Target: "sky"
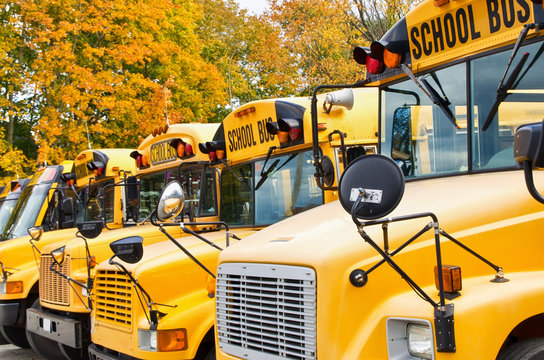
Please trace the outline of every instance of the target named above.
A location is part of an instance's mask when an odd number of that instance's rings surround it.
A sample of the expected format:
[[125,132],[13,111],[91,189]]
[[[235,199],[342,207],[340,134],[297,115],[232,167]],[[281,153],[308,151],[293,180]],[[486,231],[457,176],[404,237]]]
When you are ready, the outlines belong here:
[[267,1],[265,0],[236,0],[240,6],[241,8],[245,8],[248,9],[249,13],[253,13],[257,15],[258,15],[262,14],[267,7]]

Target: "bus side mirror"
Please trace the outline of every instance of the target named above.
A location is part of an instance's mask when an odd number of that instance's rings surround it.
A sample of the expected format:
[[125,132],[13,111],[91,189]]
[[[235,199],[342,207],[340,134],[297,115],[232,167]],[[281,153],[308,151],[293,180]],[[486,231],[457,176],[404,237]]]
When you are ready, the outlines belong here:
[[157,219],[163,222],[174,218],[178,216],[183,209],[184,205],[184,194],[181,185],[178,181],[174,180],[167,184],[163,190],[160,197],[156,210]]
[[392,159],[399,164],[404,175],[410,175],[413,171],[413,163],[411,127],[411,108],[407,106],[396,108],[393,118],[391,148],[391,155]]
[[530,161],[533,168],[540,168],[544,167],[544,154],[543,133],[542,129],[543,127],[543,123],[534,123],[530,124],[526,124],[519,127],[516,131],[514,142],[514,155],[516,162],[521,163],[525,161]]
[[92,239],[98,237],[102,231],[103,227],[103,222],[101,221],[87,221],[89,222],[78,223],[77,226],[79,233],[83,236],[88,239]]
[[44,231],[43,227],[41,226],[35,226],[37,227],[32,227],[27,229],[28,232],[32,239],[32,240],[37,241],[39,241]]
[[143,238],[140,236],[133,236],[125,238],[110,243],[110,247],[114,254],[116,256],[124,262],[132,264],[136,263],[142,259],[143,253]]
[[519,166],[523,168],[525,175],[525,180],[529,193],[539,202],[544,203],[544,197],[536,190],[533,179],[533,168],[544,168],[544,130],[543,132],[544,121],[541,123],[533,123],[520,126],[516,131],[514,142],[514,157]]
[[400,168],[396,162],[386,156],[375,154],[370,154],[358,158],[351,163],[346,169],[342,175],[339,184],[339,196],[340,202],[344,209],[354,217],[369,220],[377,219],[386,216],[396,208],[404,194],[405,182],[403,174]]

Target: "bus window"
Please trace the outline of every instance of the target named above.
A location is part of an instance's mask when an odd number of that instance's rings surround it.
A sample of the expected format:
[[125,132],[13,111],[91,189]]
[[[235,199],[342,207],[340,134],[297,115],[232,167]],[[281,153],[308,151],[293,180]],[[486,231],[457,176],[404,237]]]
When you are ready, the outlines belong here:
[[[104,187],[107,185],[113,185],[114,181],[107,181],[98,183],[92,184],[80,193],[80,200],[78,205],[77,218],[77,223],[80,223],[90,221],[102,221],[102,216],[106,217],[106,222],[113,222],[114,202],[114,187],[112,186]],[[104,188],[103,193],[104,198],[103,200],[99,198],[99,191]],[[102,204],[106,207],[102,210]]]
[[181,177],[180,181],[185,194],[185,203],[184,208],[188,210],[191,206],[194,215],[199,216],[208,216],[216,214],[215,206],[215,184],[213,176],[213,169],[206,167],[196,165],[198,166],[184,167],[181,173]]
[[485,169],[510,166],[514,166],[513,149],[513,139],[516,128],[522,124],[541,121],[544,116],[544,91],[541,83],[540,70],[544,64],[541,54],[544,50],[544,44],[540,42],[522,47],[512,62],[512,68],[516,65],[524,52],[530,53],[528,59],[518,78],[514,83],[514,88],[508,91],[508,96],[501,104],[490,127],[485,132],[479,130],[479,125],[483,125],[494,103],[496,91],[511,53],[511,50],[479,58],[471,62],[471,87],[474,124],[472,132],[473,150],[473,169],[481,168]]
[[148,218],[152,211],[154,211],[156,205],[158,201],[162,190],[165,185],[165,173],[161,172],[141,177],[140,182],[140,193],[139,202],[138,221],[143,221]]
[[[271,224],[288,217],[317,206],[323,204],[323,193],[316,183],[314,175],[315,171],[311,152],[305,152],[301,153],[285,155],[277,158],[279,161],[275,171],[267,176],[269,177],[255,193],[255,224]],[[256,174],[260,174],[260,169],[263,165],[265,161],[259,161],[255,163],[256,170]]]
[[455,126],[442,110],[430,100],[420,88],[412,80],[406,80],[400,83],[382,89],[382,153],[391,157],[402,167],[406,176],[417,176],[464,171],[468,171],[466,104],[466,64],[460,64],[428,74],[421,77],[449,104],[448,108],[456,118],[459,128]]
[[214,169],[209,167],[205,167],[204,174],[204,180],[201,182],[203,183],[200,198],[200,209],[199,214],[202,216],[210,216],[217,215],[216,202],[216,195],[215,197],[216,189],[214,173]]
[[[277,163],[274,171],[268,173],[266,180],[262,181],[261,173],[265,162],[264,160],[232,168],[236,174],[229,170],[223,170],[221,178],[221,220],[233,225],[268,225],[303,211],[324,203],[323,191],[316,184],[314,175],[315,171],[313,164],[311,151],[301,153],[284,155],[270,159],[267,164],[267,170],[271,164]],[[253,184],[263,182],[256,191],[252,191],[254,188]],[[242,183],[239,178],[246,179]]]
[[[251,205],[252,201],[253,175],[253,164],[244,164],[244,165],[232,167],[232,171],[228,170],[223,171],[221,177],[221,195],[220,200],[221,212],[220,210],[221,220],[226,222],[230,225],[248,225],[253,224],[252,207]],[[240,179],[245,180],[240,182]]]

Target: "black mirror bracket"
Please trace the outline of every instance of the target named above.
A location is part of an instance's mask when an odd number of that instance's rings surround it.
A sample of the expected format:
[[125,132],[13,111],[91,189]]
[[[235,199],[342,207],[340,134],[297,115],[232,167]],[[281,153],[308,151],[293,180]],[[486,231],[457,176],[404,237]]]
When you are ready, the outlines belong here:
[[[454,329],[454,304],[446,304],[446,295],[444,289],[444,281],[442,271],[438,271],[439,302],[434,301],[393,259],[393,257],[429,230],[434,229],[437,268],[442,269],[442,260],[440,236],[443,236],[491,267],[496,271],[495,277],[490,282],[499,283],[510,281],[505,278],[501,267],[497,266],[456,239],[440,228],[437,216],[430,212],[372,220],[360,221],[356,215],[357,209],[365,195],[365,191],[359,188],[359,194],[352,206],[351,216],[362,239],[379,253],[383,259],[378,262],[368,270],[356,269],[351,272],[349,278],[352,285],[356,287],[363,287],[367,283],[369,274],[384,263],[390,265],[410,286],[414,291],[434,308],[437,350],[439,352],[456,352]],[[388,224],[395,222],[419,219],[427,217],[431,218],[431,222],[427,223],[421,230],[390,253],[388,241]],[[384,250],[365,232],[366,226],[382,225],[384,237]]]
[[[311,102],[311,115],[312,139],[314,164],[316,171],[314,176],[316,177],[316,183],[321,190],[337,190],[338,187],[325,186],[324,181],[324,173],[322,163],[322,152],[319,146],[318,131],[318,124],[317,95],[320,90],[325,89],[335,89],[356,88],[365,87],[370,80],[369,78],[368,80],[361,81],[351,84],[347,84],[327,85],[325,84],[316,86],[313,91]],[[345,155],[343,150],[344,160],[345,162]]]

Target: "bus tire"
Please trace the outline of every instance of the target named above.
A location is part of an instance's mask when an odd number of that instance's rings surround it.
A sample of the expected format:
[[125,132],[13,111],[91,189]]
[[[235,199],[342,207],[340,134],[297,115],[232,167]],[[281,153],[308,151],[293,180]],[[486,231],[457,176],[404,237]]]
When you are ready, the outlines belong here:
[[88,348],[86,347],[79,349],[73,348],[63,344],[59,344],[60,348],[66,359],[73,360],[88,360]]
[[[26,330],[26,337],[30,346],[34,351],[42,356],[47,359],[52,360],[65,360],[64,356],[62,355],[61,350],[57,342],[44,337],[37,334],[33,332]],[[39,299],[36,299],[33,304],[31,308],[36,309],[41,308],[39,301]]]
[[29,348],[30,346],[26,338],[25,329],[13,326],[0,326],[0,332],[5,339],[10,343],[18,347],[23,348]]
[[213,346],[209,351],[203,358],[202,360],[216,360],[215,349]]
[[497,360],[536,360],[544,358],[544,338],[534,338],[520,341],[509,346],[499,353]]

